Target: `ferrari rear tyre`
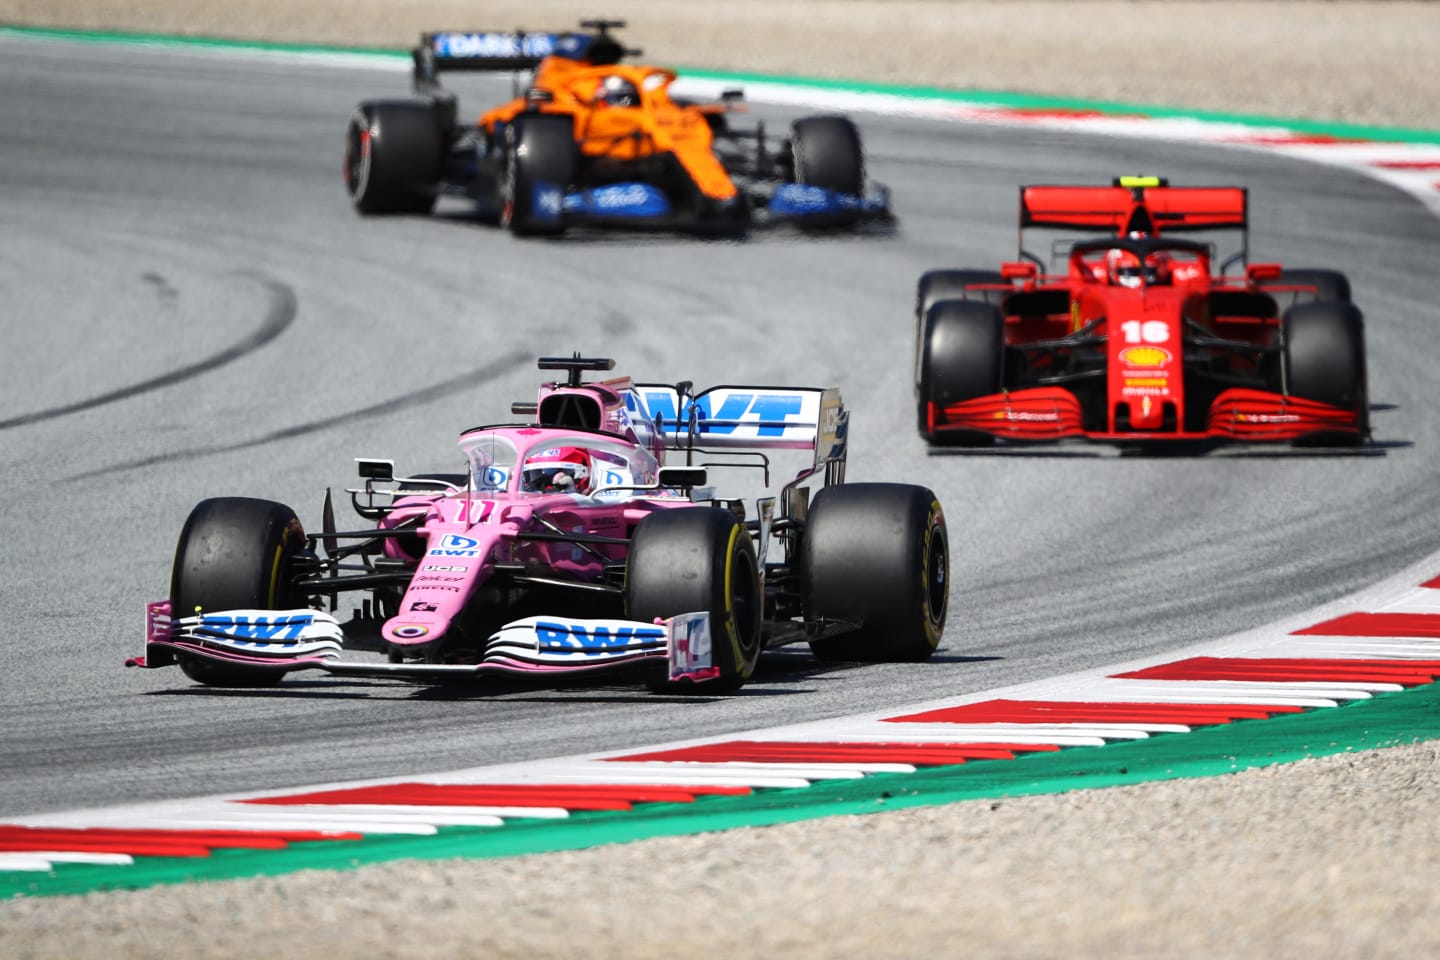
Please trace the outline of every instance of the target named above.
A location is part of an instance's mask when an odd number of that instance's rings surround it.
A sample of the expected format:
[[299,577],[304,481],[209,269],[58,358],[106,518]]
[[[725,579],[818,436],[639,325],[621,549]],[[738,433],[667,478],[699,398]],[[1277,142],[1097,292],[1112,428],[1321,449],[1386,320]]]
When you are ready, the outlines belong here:
[[[292,562],[305,545],[307,539],[294,511],[283,504],[259,499],[228,497],[203,500],[193,509],[180,534],[173,563],[170,596],[174,616],[190,616],[196,612],[241,609],[289,609],[306,606],[306,598],[290,589]],[[268,686],[278,682],[282,674],[179,655],[179,664],[186,675],[200,684],[223,686]]]
[[851,661],[919,661],[928,658],[939,644],[948,612],[949,578],[948,536],[940,504],[930,490],[915,485],[876,483],[833,486],[819,491],[810,507],[801,548],[801,571],[806,619],[844,622],[855,625],[855,631],[810,643],[812,651],[820,659]]
[[415,100],[370,102],[362,103],[351,117],[347,131],[344,172],[347,191],[356,210],[365,215],[406,213],[427,215],[434,208],[444,149],[444,135],[439,114],[432,102]]
[[[1279,279],[1268,282],[1261,287],[1277,301],[1277,314],[1283,315],[1291,306],[1303,303],[1320,302],[1351,303],[1351,289],[1347,276],[1339,271],[1324,269],[1292,269],[1283,271]],[[1314,291],[1306,290],[1275,290],[1274,286],[1295,286],[1314,287]]]
[[798,119],[792,126],[791,142],[795,182],[854,196],[862,195],[864,187],[864,170],[863,151],[858,131],[851,119],[841,116],[817,116]]
[[930,404],[943,406],[1000,392],[1003,387],[1004,365],[1004,319],[998,308],[991,304],[973,300],[942,300],[931,305],[925,314],[917,351],[916,391],[917,395],[917,425],[921,435],[932,442],[981,447],[993,443],[994,437],[984,434],[964,432],[931,436]]
[[573,119],[568,115],[532,113],[519,115],[505,130],[505,170],[499,186],[500,224],[518,236],[558,235],[565,231],[561,205],[565,191],[578,179],[579,153],[575,138]]
[[1010,291],[998,289],[967,290],[967,286],[976,284],[999,285],[1011,285],[998,271],[959,269],[938,269],[923,273],[917,284],[916,305],[917,322],[923,318],[933,304],[942,300],[973,300],[992,304],[1000,308]]
[[705,610],[710,613],[713,663],[721,672],[716,679],[698,682],[658,680],[650,684],[652,691],[675,693],[727,693],[738,689],[752,676],[762,647],[761,622],[763,607],[756,557],[750,537],[744,526],[728,510],[706,507],[684,507],[654,512],[636,527],[628,556],[626,574],[626,599],[629,619],[646,621]]
[[1333,301],[1296,304],[1282,317],[1284,386],[1289,394],[1356,411],[1360,427],[1359,438],[1347,434],[1337,438],[1344,442],[1358,442],[1369,435],[1367,375],[1363,317],[1359,309],[1350,303]]

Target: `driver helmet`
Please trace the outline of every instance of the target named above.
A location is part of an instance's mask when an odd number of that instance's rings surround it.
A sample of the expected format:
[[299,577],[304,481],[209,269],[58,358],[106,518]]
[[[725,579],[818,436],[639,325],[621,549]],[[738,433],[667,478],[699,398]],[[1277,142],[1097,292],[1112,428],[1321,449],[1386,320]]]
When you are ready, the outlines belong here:
[[634,83],[619,75],[609,75],[603,80],[597,92],[597,102],[601,104],[616,107],[638,107],[641,101],[639,92]]
[[552,493],[588,493],[591,485],[590,457],[584,450],[576,447],[557,447],[540,450],[528,458],[523,469],[523,486],[526,491]]
[[1139,257],[1131,251],[1122,249],[1112,249],[1106,253],[1106,268],[1110,284],[1134,288],[1138,288],[1146,281],[1145,269]]

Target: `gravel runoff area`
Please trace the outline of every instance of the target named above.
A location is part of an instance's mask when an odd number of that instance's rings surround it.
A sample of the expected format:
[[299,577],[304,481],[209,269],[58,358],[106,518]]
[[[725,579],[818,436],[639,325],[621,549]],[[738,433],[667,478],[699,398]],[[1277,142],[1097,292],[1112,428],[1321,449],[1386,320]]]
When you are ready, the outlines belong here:
[[1016,91],[1134,103],[1440,130],[1435,107],[1440,97],[1440,2],[1309,0],[863,0],[733,0],[708,4],[689,0],[280,0],[0,0],[0,22],[390,48],[412,47],[421,31],[437,29],[565,29],[588,17],[624,18],[630,25],[624,35],[659,62],[684,66],[979,90]]
[[[1440,741],[1305,761],[1217,778],[910,810],[493,861],[388,864],[356,871],[0,903],[0,956],[8,960],[186,958],[618,957],[1035,957],[1418,957],[1440,952]],[[1025,92],[1435,129],[1440,90],[1440,2],[1313,2],[950,0],[732,0],[703,7],[692,0],[608,0],[602,3],[427,0],[0,0],[0,22],[365,46],[406,47],[426,28],[564,27],[583,16],[627,17],[629,39],[663,62],[715,68]]]
[[588,958],[671,960],[676,957],[904,958],[981,957],[1032,958],[1419,958],[1440,951],[1437,791],[1440,741],[1254,769],[1225,777],[915,809],[498,860],[391,863],[339,873],[306,872],[282,877],[0,903],[0,955],[10,960],[129,960],[133,958],[290,958],[294,960],[378,960]]

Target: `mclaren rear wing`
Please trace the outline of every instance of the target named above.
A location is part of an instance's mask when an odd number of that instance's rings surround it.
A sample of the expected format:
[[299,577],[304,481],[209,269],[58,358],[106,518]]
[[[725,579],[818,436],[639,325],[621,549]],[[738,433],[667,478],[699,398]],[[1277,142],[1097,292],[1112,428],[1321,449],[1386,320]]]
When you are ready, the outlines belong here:
[[640,55],[641,51],[624,47],[609,33],[611,29],[626,26],[623,20],[581,20],[582,32],[498,31],[443,31],[422,34],[419,45],[412,51],[414,89],[419,94],[435,94],[439,88],[438,73],[454,71],[506,71],[514,73],[536,69],[545,58],[553,55],[598,65],[618,62],[624,56]]
[[412,50],[414,87],[417,93],[433,93],[439,85],[438,74],[442,72],[468,71],[512,72],[535,69],[544,58],[586,39],[566,33],[511,31],[475,31],[467,32],[444,31],[422,34],[419,45]]
[[1116,177],[1110,186],[1029,185],[1019,188],[1019,245],[1021,259],[1038,259],[1025,251],[1024,233],[1027,228],[1098,231],[1122,237],[1137,233],[1153,236],[1179,232],[1227,230],[1240,232],[1241,262],[1248,256],[1248,193],[1245,187],[1227,186],[1203,187],[1171,187],[1163,177]]

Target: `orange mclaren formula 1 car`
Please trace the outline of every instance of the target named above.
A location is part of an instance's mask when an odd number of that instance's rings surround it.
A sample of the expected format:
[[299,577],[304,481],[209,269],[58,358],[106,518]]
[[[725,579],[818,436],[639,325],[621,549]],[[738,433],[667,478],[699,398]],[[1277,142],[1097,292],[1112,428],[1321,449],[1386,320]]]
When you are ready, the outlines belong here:
[[[888,193],[882,186],[867,184],[861,141],[854,124],[844,116],[813,116],[794,121],[788,137],[771,141],[760,124],[746,131],[731,127],[730,114],[743,108],[740,91],[727,91],[716,103],[696,104],[671,94],[674,70],[622,62],[629,51],[611,33],[622,21],[584,21],[580,33],[426,33],[414,53],[414,99],[362,102],[348,125],[344,173],[352,203],[362,214],[430,212],[440,194],[467,197],[516,234],[557,234],[575,222],[743,229],[753,221],[783,219],[814,225],[846,225],[889,217]],[[456,123],[456,96],[439,85],[441,71],[513,71],[515,97],[469,124]]]
[[[1247,191],[1241,187],[1172,187],[1158,177],[1121,177],[1110,186],[1021,186],[1019,257],[997,270],[931,270],[920,277],[917,291],[915,370],[919,433],[933,445],[986,445],[996,441],[1046,441],[1072,437],[1111,442],[1254,441],[1355,445],[1369,437],[1363,318],[1342,272],[1282,267],[1248,260]],[[1061,273],[1026,249],[1028,228],[1049,228],[1051,263],[1065,262]],[[1215,244],[1180,236],[1201,231],[1227,233],[1238,247],[1221,261]]]

